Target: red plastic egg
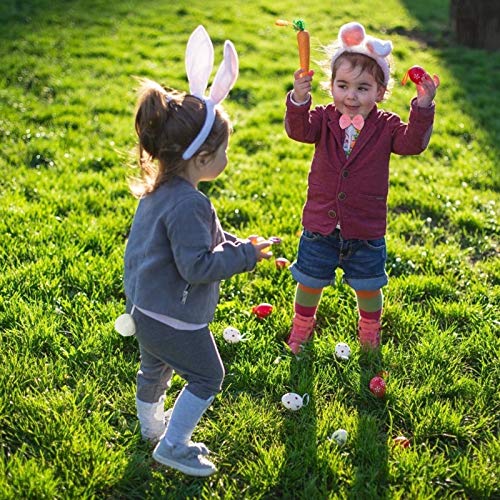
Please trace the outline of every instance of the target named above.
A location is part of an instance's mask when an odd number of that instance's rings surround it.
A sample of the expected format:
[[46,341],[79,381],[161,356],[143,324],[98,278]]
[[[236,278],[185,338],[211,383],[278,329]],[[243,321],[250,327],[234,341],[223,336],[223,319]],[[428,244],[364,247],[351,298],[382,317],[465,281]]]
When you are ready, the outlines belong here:
[[426,72],[422,67],[418,66],[411,66],[406,73],[403,78],[402,83],[404,85],[408,82],[408,78],[413,82],[418,85],[426,74]]
[[395,445],[400,446],[404,448],[408,448],[410,446],[410,442],[408,438],[404,436],[398,436],[393,439],[394,446]]
[[384,379],[379,376],[375,376],[370,380],[369,384],[369,388],[373,395],[374,395],[379,398],[380,398],[384,397],[386,390],[386,383]]
[[290,263],[291,262],[287,259],[283,257],[278,257],[280,258],[276,258],[275,261],[276,268],[281,269],[286,268]]
[[270,315],[273,309],[273,305],[266,303],[262,303],[258,305],[257,305],[252,308],[252,313],[254,313],[257,317],[261,319],[266,317]]

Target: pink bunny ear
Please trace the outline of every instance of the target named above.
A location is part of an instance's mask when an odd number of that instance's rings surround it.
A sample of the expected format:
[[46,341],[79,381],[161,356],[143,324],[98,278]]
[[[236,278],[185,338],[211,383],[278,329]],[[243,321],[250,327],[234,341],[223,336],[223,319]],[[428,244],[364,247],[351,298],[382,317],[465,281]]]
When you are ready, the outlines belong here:
[[387,86],[390,80],[390,66],[387,58],[390,54],[392,50],[392,43],[389,41],[380,40],[366,34],[364,27],[359,22],[350,22],[340,27],[338,38],[338,44],[333,46],[334,50],[331,60],[331,65],[332,69],[336,60],[344,53],[354,53],[363,54],[374,59],[381,68],[384,74],[384,85]]
[[230,41],[226,40],[224,48],[224,59],[219,68],[213,82],[210,93],[210,99],[216,104],[224,100],[238,78],[239,66],[238,58],[235,47]]
[[214,60],[214,51],[212,42],[207,32],[203,26],[199,25],[193,32],[190,37],[186,49],[185,62],[187,75],[191,94],[197,97],[202,98],[205,92],[213,68]]
[[360,45],[363,41],[366,35],[364,27],[360,24],[356,22],[350,22],[342,26],[339,32],[339,39],[341,43],[345,48]]

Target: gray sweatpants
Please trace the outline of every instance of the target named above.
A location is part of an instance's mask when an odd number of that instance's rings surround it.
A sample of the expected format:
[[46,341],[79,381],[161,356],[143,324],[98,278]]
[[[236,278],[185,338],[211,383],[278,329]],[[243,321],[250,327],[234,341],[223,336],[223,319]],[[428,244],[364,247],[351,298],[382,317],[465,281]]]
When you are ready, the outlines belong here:
[[186,389],[197,397],[206,400],[220,392],[225,373],[223,364],[221,359],[213,336],[208,327],[193,331],[177,330],[153,319],[135,309],[133,315],[136,325],[136,337],[139,343],[140,353],[140,368],[137,374],[137,398],[145,402],[156,403],[168,388],[174,371],[187,381]]

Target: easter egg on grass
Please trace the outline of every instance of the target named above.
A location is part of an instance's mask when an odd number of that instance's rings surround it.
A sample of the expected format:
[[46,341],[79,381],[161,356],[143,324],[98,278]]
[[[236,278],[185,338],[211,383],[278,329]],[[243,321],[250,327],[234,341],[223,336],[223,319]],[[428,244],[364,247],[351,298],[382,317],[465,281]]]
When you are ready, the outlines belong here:
[[349,359],[349,358],[351,354],[351,349],[346,343],[340,342],[336,344],[335,349],[335,353],[336,357],[340,359],[345,360]]
[[239,330],[234,327],[229,326],[224,329],[223,334],[223,338],[229,343],[237,343],[244,339],[243,338],[243,337]]
[[410,446],[410,442],[408,438],[402,435],[400,436],[398,436],[393,439],[393,443],[396,447],[397,446],[404,448],[408,448]]
[[375,376],[370,380],[369,384],[369,388],[373,395],[379,398],[383,398],[385,396],[386,390],[386,383],[384,379],[383,378],[379,376]]
[[303,407],[303,406],[308,404],[309,400],[309,396],[307,393],[302,396],[298,394],[291,392],[292,393],[287,393],[282,396],[281,400],[283,405],[288,409],[292,411],[296,411]]
[[348,434],[346,430],[344,429],[337,429],[332,435],[330,439],[332,441],[334,441],[337,445],[342,446],[347,442]]
[[256,315],[259,319],[262,319],[270,315],[273,309],[272,305],[268,303],[262,303],[252,307],[252,313]]

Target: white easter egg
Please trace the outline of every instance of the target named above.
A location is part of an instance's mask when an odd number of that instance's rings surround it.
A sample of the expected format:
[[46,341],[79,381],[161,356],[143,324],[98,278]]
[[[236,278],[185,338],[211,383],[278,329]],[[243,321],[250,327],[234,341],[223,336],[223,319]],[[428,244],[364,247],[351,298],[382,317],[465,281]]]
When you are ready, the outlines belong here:
[[281,400],[283,405],[288,409],[294,411],[296,411],[300,409],[303,405],[303,398],[299,395],[295,393],[287,393],[283,395]]
[[132,336],[135,334],[136,330],[135,322],[133,318],[130,314],[125,314],[120,315],[115,321],[114,328],[119,334],[123,336]]
[[339,446],[343,446],[347,441],[348,435],[347,431],[343,429],[337,429],[332,435],[330,439],[336,442]]
[[230,343],[237,343],[241,341],[242,340],[242,336],[238,329],[237,329],[233,327],[226,327],[223,332],[223,336],[226,341]]
[[351,350],[349,346],[345,343],[341,342],[336,344],[335,349],[335,354],[337,358],[345,360],[349,359],[349,358],[351,354]]

